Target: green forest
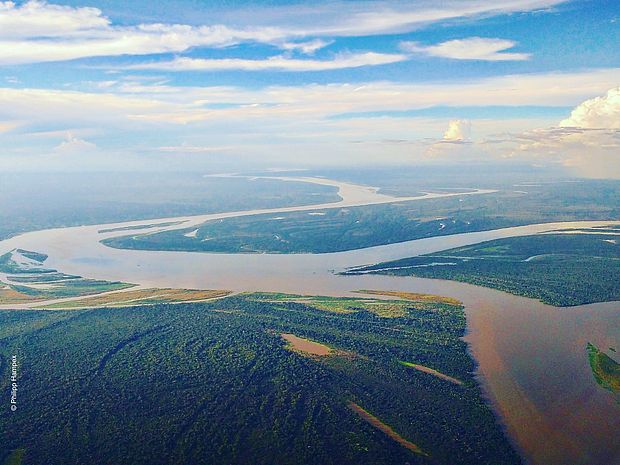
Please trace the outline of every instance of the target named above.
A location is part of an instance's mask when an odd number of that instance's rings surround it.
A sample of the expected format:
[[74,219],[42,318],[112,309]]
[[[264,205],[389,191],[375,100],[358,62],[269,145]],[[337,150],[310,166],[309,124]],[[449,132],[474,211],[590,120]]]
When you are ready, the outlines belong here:
[[[63,311],[0,311],[0,386],[3,401],[0,411],[0,424],[7,428],[0,446],[0,463],[23,457],[23,465],[55,464],[150,465],[177,463],[249,464],[456,464],[520,464],[474,378],[475,366],[464,341],[465,321],[463,307],[454,303],[397,301],[398,313],[365,309],[364,299],[307,298],[267,294],[244,294],[204,303]],[[330,347],[328,356],[311,356],[290,348],[281,335],[285,332]],[[12,355],[17,356],[17,412],[10,411],[8,397]],[[435,371],[460,380],[462,385],[431,374]],[[413,368],[414,364],[431,368],[428,373]]]
[[538,299],[551,305],[560,306],[571,306],[597,302],[620,300],[620,230],[616,228],[602,229],[579,231],[575,234],[544,234],[495,240],[465,247],[348,270],[345,274],[372,273],[456,280],[497,289],[515,294]]
[[[603,388],[613,393],[616,397],[619,404],[620,402],[620,363],[617,362],[602,350],[590,343],[588,343],[586,347],[588,358],[593,375],[597,383]],[[610,348],[610,352],[615,352],[615,349]]]
[[18,176],[0,173],[0,240],[25,232],[50,228],[120,222],[263,208],[270,208],[338,201],[337,188],[300,182],[285,182],[268,179],[254,179],[218,177],[205,177],[203,173],[187,172],[144,173],[128,172],[106,173],[22,173]]
[[[525,187],[503,185],[497,193],[413,201],[389,204],[248,216],[208,222],[197,228],[187,228],[150,234],[110,238],[103,241],[106,245],[116,248],[234,253],[327,253],[401,242],[410,240],[538,223],[579,220],[612,220],[620,218],[620,182],[585,181],[578,183],[578,190],[573,183],[542,184]],[[416,195],[420,192],[410,192],[401,186],[404,193]]]

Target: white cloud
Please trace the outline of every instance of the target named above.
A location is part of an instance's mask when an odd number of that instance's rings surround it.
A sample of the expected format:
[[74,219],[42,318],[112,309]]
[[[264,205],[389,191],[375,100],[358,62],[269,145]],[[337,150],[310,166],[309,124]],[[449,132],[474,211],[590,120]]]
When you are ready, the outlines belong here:
[[[330,118],[341,114],[424,108],[435,106],[546,105],[576,106],[595,95],[603,95],[620,80],[620,69],[602,69],[578,73],[503,76],[453,83],[418,84],[385,82],[288,86],[274,86],[252,89],[229,86],[195,87],[176,87],[158,83],[140,85],[137,75],[129,86],[121,79],[93,92],[81,92],[61,90],[0,88],[0,120],[4,124],[20,124],[15,129],[0,134],[4,153],[42,153],[50,150],[49,139],[71,132],[73,138],[86,142],[95,136],[103,148],[95,158],[104,158],[120,139],[124,149],[164,156],[168,153],[204,153],[235,145],[225,154],[274,159],[276,151],[285,159],[284,147],[304,146],[301,160],[332,163],[332,145],[335,152],[346,154],[353,163],[356,155],[376,160],[376,145],[350,144],[350,141],[412,140],[425,143],[412,148],[405,144],[392,144],[384,157],[410,156],[412,149],[422,153],[431,143],[442,149],[441,155],[462,159],[480,155],[481,150],[494,157],[509,153],[516,157],[542,157],[569,164],[565,148],[570,146],[571,156],[579,157],[579,151],[595,154],[607,153],[606,157],[612,161],[618,135],[611,129],[560,128],[545,137],[544,130],[528,135],[528,131],[554,123],[546,119],[509,121],[475,120],[476,132],[481,138],[500,131],[517,135],[500,137],[502,144],[483,144],[467,138],[466,125],[459,124],[446,140],[436,140],[446,129],[446,120],[427,118]],[[66,148],[75,147],[85,150],[94,148],[68,138]],[[45,132],[49,137],[33,137],[33,131]],[[178,140],[187,140],[190,144],[178,145]]]
[[505,51],[514,47],[516,42],[509,40],[493,38],[470,37],[468,38],[447,41],[434,45],[422,45],[416,42],[401,42],[400,46],[403,51],[414,53],[422,53],[430,56],[462,60],[501,61],[520,61],[530,59],[530,54],[524,53],[511,53]]
[[150,69],[173,71],[201,71],[224,70],[238,70],[261,71],[266,70],[289,71],[295,71],[299,72],[333,70],[366,66],[387,64],[407,60],[407,56],[400,54],[384,54],[367,52],[354,54],[339,55],[329,60],[303,59],[295,59],[282,56],[275,56],[260,60],[228,58],[224,59],[197,59],[180,57],[170,61],[151,63],[131,66],[127,69],[135,69],[139,70]]
[[457,120],[451,121],[443,139],[430,145],[426,153],[432,156],[450,156],[456,158],[484,153],[488,156],[503,157],[550,162],[561,165],[573,171],[578,176],[598,178],[620,178],[620,88],[612,88],[605,95],[588,99],[577,105],[571,113],[570,117],[559,122],[557,126],[527,130],[517,133],[507,133],[495,136],[489,139],[467,143],[470,126],[469,121]]
[[305,35],[332,36],[359,36],[408,32],[433,23],[465,18],[484,17],[521,12],[545,10],[569,1],[567,0],[448,0],[440,2],[424,0],[414,2],[398,1],[353,2],[335,2],[309,9],[295,7],[299,12],[289,10],[286,16],[298,22],[294,27],[298,30],[305,30]]
[[576,106],[570,117],[559,122],[558,126],[535,129],[502,137],[492,142],[502,144],[508,156],[545,159],[558,163],[571,169],[578,175],[582,176],[602,178],[620,178],[620,88],[610,89],[604,96],[589,99]]
[[97,146],[94,144],[84,140],[76,137],[69,133],[64,141],[54,148],[55,153],[64,155],[83,154],[91,153],[97,151]]
[[471,122],[468,120],[464,120],[453,120],[449,122],[449,125],[443,136],[443,141],[457,142],[461,142],[466,141],[470,139],[471,129]]
[[236,31],[223,26],[210,26],[196,27],[181,25],[154,24],[119,28],[107,28],[99,30],[91,30],[86,34],[74,37],[16,40],[0,39],[0,65],[70,60],[89,57],[129,55],[142,55],[171,52],[182,52],[197,46],[222,47],[246,41],[272,42],[281,36],[280,32],[267,29],[251,31]]
[[448,121],[448,127],[444,133],[442,139],[438,140],[430,140],[425,143],[426,146],[425,155],[432,157],[450,157],[458,159],[471,158],[475,158],[473,155],[481,150],[472,150],[471,131],[471,121],[462,119]]
[[[178,24],[144,24],[129,26],[114,25],[98,8],[61,6],[39,1],[29,1],[25,3],[0,2],[0,65],[69,60],[91,57],[183,52],[193,47],[223,47],[246,42],[255,42],[279,45],[288,50],[292,47],[304,53],[311,53],[326,44],[321,40],[301,40],[308,38],[389,34],[409,31],[430,23],[460,18],[487,16],[544,9],[563,3],[568,0],[509,0],[502,2],[487,0],[444,1],[441,6],[425,2],[411,4],[399,2],[357,2],[337,3],[301,10],[296,14],[282,14],[292,11],[276,7],[264,8],[266,19],[256,18],[248,12],[249,22],[243,27],[220,24],[193,26]],[[497,53],[505,57],[519,54]],[[235,13],[232,18],[244,15]]]
[[96,8],[60,6],[38,1],[29,1],[20,6],[12,2],[0,2],[0,65],[70,60],[88,57],[131,55],[141,55],[171,52],[182,52],[196,46],[223,47],[247,41],[270,43],[280,40],[287,35],[281,29],[270,27],[235,29],[223,25],[193,26],[178,24],[143,24],[132,26],[115,26]]
[[571,113],[570,117],[561,121],[558,126],[565,127],[597,128],[620,129],[620,87],[608,90],[606,95],[587,100],[576,107]]
[[538,129],[530,131],[514,136],[513,142],[518,146],[511,151],[511,156],[534,157],[553,161],[571,169],[579,176],[602,178],[620,178],[620,130],[607,129],[564,128],[553,127],[552,128]]
[[51,126],[55,129],[84,127],[123,128],[131,121],[137,122],[156,121],[169,126],[174,124],[207,121],[263,119],[269,121],[297,118],[322,118],[343,113],[417,109],[438,106],[533,105],[577,105],[593,95],[604,93],[620,81],[620,69],[613,68],[577,73],[532,74],[495,77],[455,83],[411,84],[384,82],[369,82],[361,84],[337,84],[289,86],[272,86],[256,89],[246,89],[232,86],[196,87],[177,87],[158,84],[116,83],[96,92],[81,92],[61,90],[0,88],[0,121]]
[[79,34],[88,31],[104,29],[109,26],[110,21],[104,17],[99,9],[86,7],[76,8],[50,4],[40,1],[29,1],[19,5],[11,1],[0,2],[0,37],[13,39],[43,37],[54,37]]
[[279,45],[280,49],[291,51],[299,51],[304,54],[313,55],[317,51],[330,45],[334,42],[318,39],[314,40],[301,42],[285,42]]

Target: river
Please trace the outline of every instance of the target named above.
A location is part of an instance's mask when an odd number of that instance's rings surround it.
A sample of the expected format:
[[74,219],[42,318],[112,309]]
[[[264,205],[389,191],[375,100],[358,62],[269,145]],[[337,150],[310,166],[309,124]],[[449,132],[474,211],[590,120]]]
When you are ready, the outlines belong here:
[[372,275],[344,276],[333,273],[347,268],[444,250],[494,239],[535,234],[562,228],[583,228],[620,223],[601,221],[539,224],[424,239],[343,252],[323,254],[227,254],[125,250],[109,248],[99,243],[104,238],[133,234],[130,230],[103,232],[99,230],[167,224],[133,231],[140,233],[192,227],[207,221],[258,214],[316,210],[452,196],[493,194],[491,190],[473,190],[466,193],[433,193],[412,197],[392,197],[380,194],[373,188],[318,178],[277,178],[284,181],[311,182],[338,186],[342,201],[330,204],[246,211],[101,225],[62,228],[31,232],[0,242],[0,255],[16,247],[48,254],[46,265],[68,273],[93,278],[130,282],[145,286],[282,292],[313,295],[347,296],[360,289],[394,290],[439,294],[463,300],[467,318],[467,341],[472,355],[478,363],[478,379],[506,431],[528,465],[620,465],[620,406],[611,394],[596,384],[590,369],[585,348],[588,341],[602,348],[620,347],[620,303],[616,302],[560,308],[545,305],[537,301],[486,288],[451,281]]

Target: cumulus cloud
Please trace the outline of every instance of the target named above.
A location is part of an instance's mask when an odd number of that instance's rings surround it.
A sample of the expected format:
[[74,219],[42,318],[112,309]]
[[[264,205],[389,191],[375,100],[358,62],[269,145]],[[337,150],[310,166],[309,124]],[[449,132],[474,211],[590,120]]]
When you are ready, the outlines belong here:
[[402,50],[412,53],[420,53],[431,56],[461,60],[502,61],[520,61],[530,59],[530,54],[524,53],[513,53],[504,51],[514,47],[517,43],[510,40],[491,38],[471,37],[467,38],[447,41],[434,45],[423,45],[416,42],[401,42],[400,46]]
[[472,156],[476,150],[472,150],[473,144],[471,140],[471,121],[463,119],[449,121],[448,126],[444,133],[442,138],[438,140],[431,140],[426,143],[425,155],[432,157],[451,157],[461,159]]
[[607,95],[597,97],[587,100],[576,107],[571,113],[570,117],[561,121],[558,126],[565,127],[596,128],[620,129],[620,87],[608,90]]
[[511,152],[511,156],[533,157],[558,163],[573,170],[579,176],[599,178],[620,178],[620,131],[611,129],[564,128],[555,127],[529,131],[515,136],[514,141],[518,146]]
[[170,61],[136,65],[128,68],[138,70],[151,69],[173,71],[202,71],[225,70],[243,70],[260,71],[267,70],[304,72],[309,71],[315,71],[332,70],[393,63],[406,60],[407,56],[399,54],[384,54],[369,52],[363,53],[340,55],[328,60],[302,59],[295,59],[283,56],[276,56],[260,60],[231,58],[227,59],[197,59],[180,57]]
[[510,136],[502,142],[508,143],[510,156],[537,157],[554,161],[574,170],[576,174],[589,177],[608,178],[620,178],[620,88],[615,88],[608,91],[604,96],[588,99],[575,107],[569,118],[560,121],[556,127],[537,129]]
[[[63,131],[55,139],[69,131],[77,139],[88,141],[95,133],[98,140],[125,138],[127,146],[158,153],[161,146],[175,147],[178,140],[189,139],[196,148],[185,148],[185,152],[200,151],[202,147],[222,147],[234,140],[245,146],[226,153],[255,153],[252,147],[264,144],[266,157],[273,152],[273,145],[295,136],[307,147],[319,146],[323,161],[329,162],[331,152],[324,149],[338,141],[346,141],[351,152],[351,140],[394,140],[405,139],[425,142],[413,150],[422,155],[429,144],[434,144],[450,157],[477,156],[484,150],[491,156],[542,157],[569,164],[566,147],[578,158],[580,151],[594,154],[607,153],[608,165],[618,153],[616,129],[560,128],[527,133],[528,129],[550,124],[547,120],[475,121],[476,133],[482,135],[503,131],[514,135],[497,137],[502,142],[483,146],[469,135],[466,123],[453,125],[445,141],[442,136],[448,124],[446,120],[411,118],[332,118],[337,115],[392,110],[398,111],[437,106],[534,105],[576,106],[595,95],[603,95],[618,83],[619,69],[602,69],[575,73],[531,74],[485,78],[465,82],[424,84],[379,82],[271,86],[251,89],[234,86],[180,87],[163,84],[158,81],[139,83],[140,76],[132,76],[132,85],[127,88],[121,79],[93,92],[60,90],[0,88],[0,120],[5,124],[20,124],[15,129],[1,134],[4,153],[21,149],[40,154],[46,146],[31,135],[33,131]],[[161,134],[154,146],[146,136],[155,131]],[[391,144],[404,152],[407,144]],[[88,128],[96,128],[96,132],[83,132]],[[370,148],[366,156],[373,157]]]
[[461,120],[454,120],[450,121],[448,127],[443,136],[443,141],[454,142],[462,142],[466,141],[470,139],[471,127],[471,122],[468,120],[459,119]]

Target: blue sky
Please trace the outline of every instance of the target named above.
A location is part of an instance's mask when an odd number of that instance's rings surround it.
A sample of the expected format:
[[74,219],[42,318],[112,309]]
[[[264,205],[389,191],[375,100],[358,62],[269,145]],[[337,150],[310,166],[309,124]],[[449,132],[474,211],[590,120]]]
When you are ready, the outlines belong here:
[[178,160],[207,167],[212,159],[273,165],[371,164],[493,161],[518,158],[533,164],[555,163],[589,176],[619,172],[620,108],[620,1],[564,0],[345,1],[316,3],[265,1],[83,1],[0,2],[0,138],[4,149],[0,156],[0,166],[5,169],[47,169],[98,168],[121,165],[133,168]]

